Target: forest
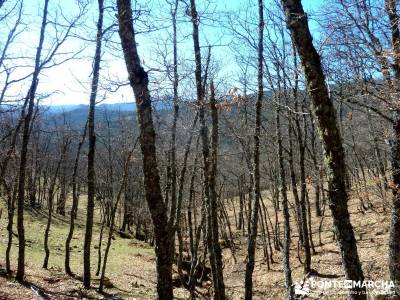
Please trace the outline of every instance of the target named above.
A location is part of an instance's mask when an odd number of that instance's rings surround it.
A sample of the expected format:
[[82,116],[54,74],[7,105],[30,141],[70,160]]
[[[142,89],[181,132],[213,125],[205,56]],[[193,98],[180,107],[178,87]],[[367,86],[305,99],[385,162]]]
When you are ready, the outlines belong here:
[[310,299],[400,299],[400,3],[396,0],[98,0],[0,0],[0,299],[132,299],[136,300],[211,299],[217,300]]

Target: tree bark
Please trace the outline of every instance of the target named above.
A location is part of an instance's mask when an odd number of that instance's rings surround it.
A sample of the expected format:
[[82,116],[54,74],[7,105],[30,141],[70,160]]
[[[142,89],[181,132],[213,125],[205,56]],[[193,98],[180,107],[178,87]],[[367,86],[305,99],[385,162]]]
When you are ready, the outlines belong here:
[[156,157],[155,136],[155,132],[152,117],[151,99],[148,87],[149,81],[147,72],[143,69],[137,49],[133,24],[132,11],[130,0],[117,0],[118,14],[119,34],[129,77],[130,84],[134,92],[140,128],[140,134],[139,139],[141,147],[144,177],[145,195],[152,219],[154,227],[156,260],[157,276],[157,294],[156,298],[160,300],[173,300],[172,275],[172,260],[170,231],[167,213],[167,208],[164,203],[161,190],[158,166]]
[[282,253],[283,255],[283,267],[285,278],[286,291],[287,295],[287,299],[291,300],[294,299],[294,291],[290,263],[290,245],[291,241],[290,224],[290,216],[289,212],[287,190],[285,168],[283,155],[282,138],[282,132],[280,122],[280,107],[278,106],[276,113],[277,142],[278,144],[278,154],[280,174],[280,185],[282,198],[282,202],[284,222],[284,237]]
[[19,246],[18,253],[18,265],[16,277],[17,281],[23,281],[25,274],[25,241],[24,218],[25,183],[26,168],[28,151],[28,147],[30,136],[30,127],[33,116],[35,103],[35,96],[38,84],[38,79],[41,68],[41,56],[45,34],[45,30],[47,23],[48,4],[50,0],[45,0],[44,3],[43,14],[38,47],[36,52],[34,73],[33,72],[31,85],[27,96],[28,102],[28,109],[24,119],[23,133],[20,158],[17,206],[17,226]]
[[[127,180],[129,164],[133,150],[131,151],[130,151],[126,159],[124,166],[124,170],[123,175],[120,186],[118,191],[116,200],[111,212],[111,219],[108,237],[104,255],[104,259],[101,271],[101,275],[99,287],[99,292],[103,292],[104,286],[104,282],[108,256],[111,245],[112,239],[115,223],[115,219],[116,211],[122,195],[122,193],[124,189],[127,182]],[[99,261],[101,261],[100,255],[99,257]],[[100,269],[100,264],[99,267]]]
[[81,140],[78,145],[77,151],[73,168],[72,181],[72,195],[73,199],[70,215],[70,226],[65,246],[65,259],[64,264],[65,270],[68,275],[73,275],[70,266],[70,243],[71,243],[74,231],[78,205],[79,197],[77,189],[77,183],[78,169],[81,150],[86,136],[87,130],[87,124],[86,122],[82,135]]
[[261,195],[260,180],[260,142],[261,124],[262,102],[264,93],[263,78],[263,39],[264,27],[263,0],[258,0],[258,11],[259,15],[258,34],[258,88],[255,117],[254,140],[254,152],[253,156],[254,172],[254,184],[253,188],[254,196],[254,203],[251,214],[251,226],[248,240],[247,251],[247,258],[245,276],[245,300],[251,300],[253,297],[253,274],[255,262],[255,256],[257,233],[259,208]]
[[[328,173],[329,206],[331,210],[333,221],[338,243],[342,257],[342,262],[347,280],[363,281],[364,278],[358,253],[353,228],[350,222],[350,217],[348,209],[348,195],[345,182],[346,176],[345,156],[340,133],[337,123],[336,112],[332,101],[329,95],[319,55],[313,45],[311,36],[308,25],[307,17],[304,11],[300,0],[282,0],[288,26],[291,32],[296,47],[302,62],[303,71],[305,75],[308,89],[313,105],[313,112],[316,117],[320,136],[324,147],[326,168]],[[366,299],[365,289],[361,288],[353,288],[348,296],[352,299]]]
[[[394,136],[391,142],[392,177],[393,183],[392,191],[393,195],[393,200],[391,216],[391,223],[389,237],[389,264],[390,278],[395,284],[396,293],[400,296],[400,112],[398,99],[395,104],[395,121],[393,125],[393,132]],[[398,93],[400,89],[400,39],[399,20],[396,7],[397,1],[393,0],[386,0],[385,3],[386,9],[390,22],[394,62],[393,66],[395,73],[394,93],[398,98]]]
[[290,174],[291,186],[293,196],[295,205],[296,218],[297,228],[298,226],[299,240],[301,245],[303,248],[303,239],[304,241],[301,221],[301,216],[300,199],[298,193],[297,184],[297,180],[294,166],[293,151],[293,145],[292,136],[293,128],[291,118],[291,116],[289,116],[288,132],[289,146],[289,158],[288,158]]
[[59,171],[61,165],[64,157],[67,151],[69,143],[68,139],[62,147],[60,158],[57,163],[52,180],[49,187],[48,196],[48,218],[45,230],[44,239],[44,243],[45,255],[43,264],[43,268],[47,269],[48,268],[48,264],[50,253],[50,249],[48,244],[48,240],[51,226],[53,209],[54,199],[54,192]]
[[218,197],[216,189],[217,181],[216,183],[218,166],[217,164],[218,150],[218,110],[216,104],[214,85],[213,81],[211,79],[210,86],[210,104],[212,124],[211,139],[211,166],[209,182],[210,194],[211,217],[213,248],[214,253],[215,257],[216,269],[216,273],[218,281],[218,285],[220,300],[225,299],[225,286],[223,278],[223,272],[222,251],[219,242],[218,213]]
[[95,50],[93,70],[93,77],[91,86],[91,90],[88,119],[88,139],[89,143],[88,158],[87,183],[87,202],[86,223],[86,227],[84,241],[83,272],[83,284],[85,288],[90,288],[91,278],[90,263],[91,253],[91,246],[93,227],[95,191],[96,187],[95,176],[95,168],[94,164],[95,160],[96,135],[95,130],[95,110],[98,87],[99,79],[101,55],[103,28],[103,21],[104,5],[103,0],[98,0],[98,8],[99,12],[97,26],[96,48]]
[[[300,214],[300,223],[303,240],[303,247],[305,256],[304,263],[304,275],[308,274],[311,270],[311,262],[310,241],[309,236],[307,212],[306,199],[306,186],[305,163],[305,138],[303,138],[303,134],[301,129],[299,117],[295,115],[295,122],[296,128],[299,153],[300,179],[300,208],[299,206]],[[296,112],[297,110],[297,100],[296,98],[295,107]]]
[[[220,248],[218,238],[218,225],[217,210],[213,211],[215,196],[215,183],[211,182],[213,170],[211,170],[214,164],[210,164],[210,156],[208,132],[205,116],[205,101],[204,103],[205,85],[206,81],[204,81],[204,87],[202,81],[201,54],[199,39],[199,17],[196,8],[195,0],[190,0],[191,18],[193,29],[193,43],[195,55],[195,78],[196,84],[197,100],[199,107],[200,135],[202,146],[203,159],[204,185],[204,191],[207,207],[207,245],[209,253],[210,263],[213,277],[214,293],[214,300],[221,300],[225,299],[225,289],[223,279],[222,266],[220,255]],[[210,47],[207,62],[207,67],[210,56]],[[207,69],[204,76],[207,77]]]
[[4,186],[7,191],[7,202],[8,218],[7,229],[8,235],[8,239],[6,251],[6,272],[7,274],[11,274],[12,270],[11,269],[10,257],[12,245],[13,235],[13,224],[14,220],[15,202],[17,194],[17,182],[15,182],[15,183],[12,191],[9,186]]

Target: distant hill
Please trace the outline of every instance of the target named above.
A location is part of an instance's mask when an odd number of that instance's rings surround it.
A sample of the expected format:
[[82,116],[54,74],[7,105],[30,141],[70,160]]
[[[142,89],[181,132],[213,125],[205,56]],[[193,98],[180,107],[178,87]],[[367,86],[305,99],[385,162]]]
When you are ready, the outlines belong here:
[[[48,106],[42,105],[41,108],[44,118],[49,125],[56,123],[60,125],[65,122],[75,127],[80,128],[85,124],[88,115],[89,105],[85,104],[78,104],[76,105],[69,104],[65,105],[50,105]],[[133,102],[126,102],[122,103],[103,103],[96,105],[95,114],[96,122],[103,123],[107,120],[114,123],[121,119],[132,119],[136,123],[136,113],[132,113],[136,111],[136,104]],[[159,115],[167,115],[171,110],[172,104],[162,100],[157,99],[153,99],[152,105]]]
[[[49,125],[56,123],[61,125],[65,122],[76,128],[80,128],[83,127],[87,119],[89,107],[90,106],[82,104],[80,105],[50,106],[42,108],[44,118]],[[96,122],[103,123],[107,121],[116,122],[120,118],[128,118],[135,119],[136,115],[133,113],[135,110],[135,103],[116,103],[114,104],[101,104],[96,107],[95,114]]]
[[[103,103],[96,106],[96,109],[100,110],[119,111],[135,111],[136,107],[134,102],[130,102],[128,103]],[[76,110],[84,109],[88,110],[88,105],[84,104],[80,104],[74,105],[68,104],[66,105],[55,105],[43,106],[44,110],[45,110],[50,113],[56,113],[70,112]]]

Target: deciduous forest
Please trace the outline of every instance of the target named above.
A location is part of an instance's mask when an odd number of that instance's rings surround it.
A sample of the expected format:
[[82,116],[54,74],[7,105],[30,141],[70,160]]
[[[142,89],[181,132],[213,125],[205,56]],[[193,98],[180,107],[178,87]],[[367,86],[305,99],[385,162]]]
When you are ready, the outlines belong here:
[[400,3],[396,0],[149,0],[0,0],[0,299],[185,299],[244,300],[259,299],[400,299]]

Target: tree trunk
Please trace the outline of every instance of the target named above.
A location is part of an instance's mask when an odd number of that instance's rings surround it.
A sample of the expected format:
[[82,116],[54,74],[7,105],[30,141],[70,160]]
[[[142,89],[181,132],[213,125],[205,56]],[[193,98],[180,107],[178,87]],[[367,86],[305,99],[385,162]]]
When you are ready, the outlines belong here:
[[[213,151],[211,159],[215,161],[210,165],[210,155],[208,133],[205,117],[205,104],[204,100],[205,88],[202,83],[201,53],[199,41],[199,17],[196,8],[195,0],[190,0],[191,18],[193,29],[193,41],[195,56],[195,78],[196,84],[197,100],[199,107],[200,135],[202,143],[203,162],[204,182],[204,191],[207,207],[207,245],[209,253],[211,269],[213,277],[214,293],[214,300],[225,300],[225,289],[223,280],[221,254],[218,238],[218,221],[215,185],[216,160],[216,147]],[[215,136],[216,131],[214,130],[212,142],[215,147],[217,140]],[[206,66],[210,57],[210,47]],[[207,69],[204,75],[207,76]],[[215,118],[215,112],[212,117]]]
[[98,6],[99,12],[97,26],[96,46],[94,59],[93,72],[88,119],[88,134],[89,148],[88,152],[87,189],[87,202],[86,223],[86,227],[84,240],[83,273],[83,284],[85,288],[90,288],[91,276],[90,266],[92,234],[93,227],[95,191],[96,187],[94,162],[95,162],[95,147],[96,142],[95,123],[95,110],[98,87],[100,67],[103,30],[103,18],[104,6],[103,0],[98,0]]
[[59,180],[60,184],[60,190],[59,201],[57,207],[57,211],[60,215],[65,216],[65,206],[67,198],[67,180],[66,176],[67,164],[67,155],[66,153],[62,159],[61,172]]
[[289,149],[289,160],[288,158],[289,166],[291,183],[291,187],[293,195],[295,206],[296,218],[297,228],[298,226],[299,240],[302,247],[303,247],[303,239],[304,241],[301,220],[301,214],[300,199],[298,194],[297,183],[296,175],[294,166],[293,151],[293,146],[292,135],[293,129],[291,119],[289,119],[288,129]]
[[25,274],[25,241],[24,218],[25,183],[26,167],[27,161],[28,147],[30,136],[30,131],[31,121],[33,117],[35,102],[35,96],[38,84],[38,79],[41,68],[41,54],[43,46],[45,34],[45,28],[47,24],[47,17],[49,0],[45,0],[44,3],[43,14],[38,47],[36,52],[34,73],[33,72],[31,85],[27,96],[28,100],[28,110],[24,120],[23,132],[21,149],[19,169],[17,207],[17,225],[19,246],[18,253],[18,267],[16,277],[17,281],[23,281]]
[[209,181],[210,194],[211,220],[211,231],[213,245],[212,250],[215,256],[216,272],[218,283],[218,289],[219,299],[225,299],[225,286],[223,278],[223,272],[222,251],[219,242],[218,215],[218,198],[216,188],[217,171],[218,141],[218,112],[216,104],[214,85],[213,81],[211,79],[210,86],[210,104],[212,124],[211,141],[211,167]]
[[[392,172],[393,188],[393,200],[391,216],[391,224],[389,236],[389,264],[390,278],[395,284],[397,294],[400,295],[400,113],[397,100],[395,114],[395,122],[393,125],[393,131],[394,135],[391,147]],[[396,8],[396,0],[386,0],[385,3],[387,13],[389,17],[391,30],[392,44],[394,60],[393,69],[394,67],[396,81],[394,85],[395,88],[394,93],[398,98],[400,79],[400,42],[399,19]]]
[[[326,86],[325,79],[319,55],[313,46],[312,39],[308,26],[308,21],[300,0],[282,0],[287,21],[288,26],[290,30],[300,57],[306,79],[308,90],[313,103],[313,112],[316,117],[320,135],[324,149],[326,166],[328,173],[329,204],[332,214],[333,222],[342,258],[342,262],[347,280],[364,281],[364,276],[362,270],[353,229],[350,219],[347,202],[348,198],[345,181],[346,175],[345,156],[340,132],[337,126],[337,121],[336,112]],[[365,288],[353,288],[348,296],[352,299],[366,299]]]
[[[303,139],[303,134],[301,129],[300,122],[298,116],[295,116],[295,124],[297,133],[297,137],[299,153],[300,179],[300,221],[300,225],[302,229],[303,241],[303,247],[305,256],[304,265],[304,275],[308,274],[311,270],[311,262],[310,241],[309,236],[307,212],[306,195],[306,186],[305,163],[305,136]],[[297,111],[297,100],[296,98],[295,107],[295,111]]]
[[50,253],[50,249],[48,243],[48,241],[50,230],[52,219],[53,208],[54,200],[54,192],[58,175],[61,163],[62,163],[63,159],[68,148],[69,142],[70,141],[66,141],[64,145],[62,147],[61,154],[60,158],[57,163],[52,180],[49,187],[48,196],[48,218],[45,231],[44,238],[44,243],[45,255],[43,264],[43,268],[47,269],[48,268],[48,264]]
[[286,178],[284,161],[283,157],[282,136],[280,121],[280,107],[278,106],[276,113],[277,140],[278,146],[278,154],[280,174],[280,183],[282,199],[283,214],[284,220],[284,229],[283,254],[283,267],[285,278],[285,282],[287,294],[287,299],[291,300],[294,299],[294,291],[291,272],[290,261],[290,245],[291,241],[290,230],[290,219],[287,193]]
[[78,145],[77,151],[73,168],[72,181],[72,195],[73,199],[70,215],[70,226],[65,246],[65,259],[64,264],[65,270],[68,275],[73,275],[70,267],[70,244],[73,236],[75,225],[75,221],[77,213],[79,197],[77,187],[77,183],[78,169],[81,150],[86,136],[87,128],[87,124],[86,122],[81,139]]
[[12,193],[9,187],[6,187],[7,191],[7,198],[8,220],[7,229],[8,235],[8,239],[6,251],[6,272],[7,274],[11,274],[11,270],[10,255],[12,246],[13,234],[13,224],[14,220],[15,204],[17,188],[17,182],[15,182],[14,187]]
[[255,255],[258,224],[258,218],[261,193],[260,182],[260,144],[261,120],[263,93],[263,37],[264,27],[263,0],[258,0],[258,11],[259,15],[258,36],[258,91],[256,104],[254,138],[254,185],[253,189],[254,193],[254,203],[251,216],[251,229],[249,235],[247,249],[247,258],[245,276],[245,300],[251,300],[253,297],[253,274],[255,262]]
[[132,10],[130,0],[117,0],[118,14],[119,34],[129,76],[129,80],[135,96],[139,124],[140,126],[140,135],[139,139],[141,147],[144,177],[145,195],[152,219],[154,227],[156,260],[157,276],[157,299],[162,300],[173,300],[172,275],[172,260],[170,230],[168,222],[167,209],[164,203],[161,190],[158,166],[156,157],[155,136],[155,132],[152,117],[151,99],[148,87],[149,82],[148,75],[141,65],[140,57],[138,55],[132,16]]
[[[120,186],[118,191],[116,200],[111,212],[111,219],[108,237],[104,255],[103,263],[101,271],[101,275],[99,287],[99,292],[103,292],[105,275],[108,257],[109,252],[111,245],[112,239],[115,223],[115,219],[116,211],[122,195],[122,193],[125,187],[127,180],[129,164],[133,150],[132,149],[128,155],[125,162],[123,175]],[[99,261],[101,261],[100,251],[99,253]],[[98,268],[100,269],[100,264],[99,262]],[[103,226],[102,229],[103,231]]]

